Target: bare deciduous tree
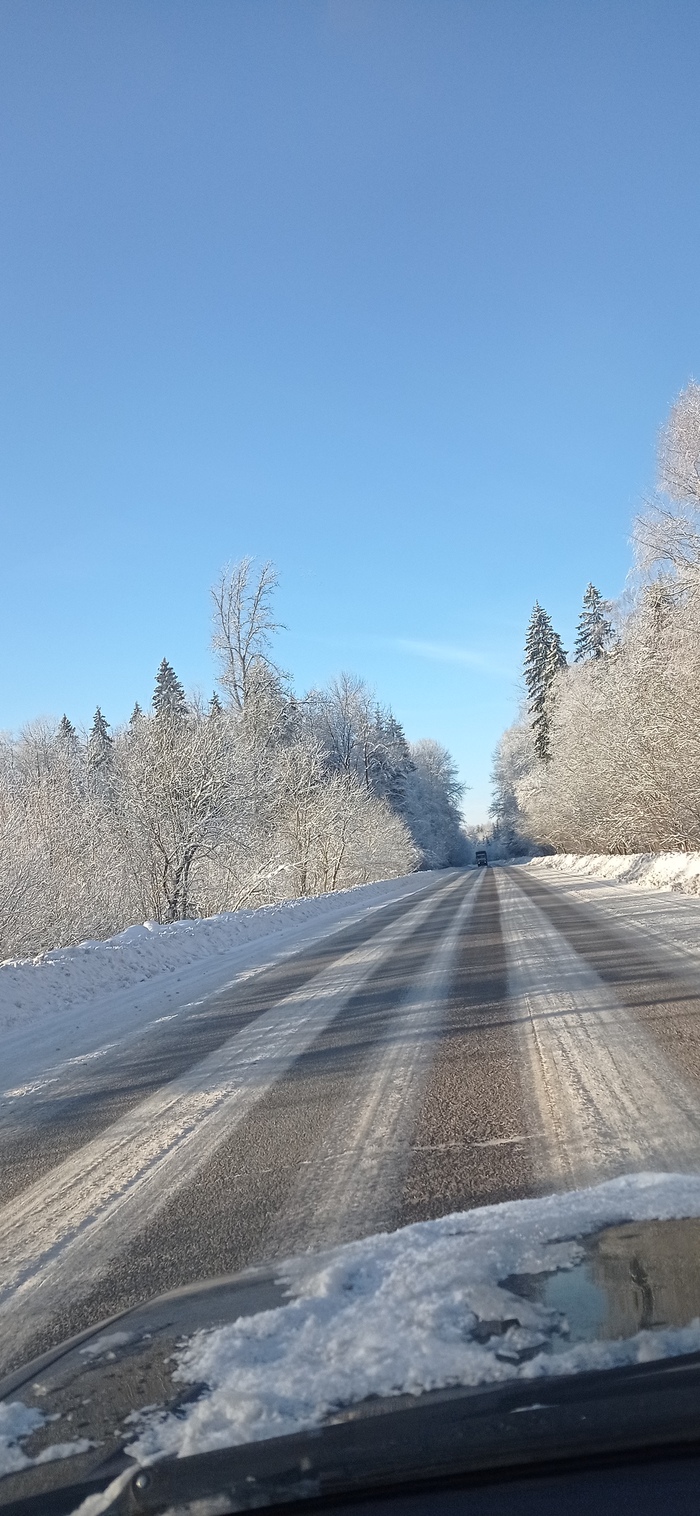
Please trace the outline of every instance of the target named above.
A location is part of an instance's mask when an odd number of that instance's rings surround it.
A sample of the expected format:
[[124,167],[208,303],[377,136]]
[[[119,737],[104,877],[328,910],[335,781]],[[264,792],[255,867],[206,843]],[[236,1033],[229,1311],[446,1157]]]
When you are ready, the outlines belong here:
[[271,637],[282,625],[274,620],[272,609],[272,597],[278,581],[274,566],[268,560],[256,573],[252,557],[246,557],[226,567],[212,591],[214,606],[212,645],[219,659],[221,684],[238,710],[243,711],[249,698],[257,670],[265,669],[278,672],[268,653]]
[[700,507],[700,385],[691,380],[673,404],[668,420],[661,432],[658,453],[658,486],[674,501],[690,503]]
[[637,562],[643,574],[668,568],[682,575],[700,562],[700,385],[692,380],[674,402],[667,422],[660,434],[657,463],[657,491],[635,522],[634,539]]
[[151,881],[154,914],[158,920],[186,919],[192,912],[193,872],[200,856],[220,844],[227,824],[232,790],[231,759],[223,726],[198,713],[169,720],[162,715],[140,721],[137,730],[122,750],[122,781],[123,811],[132,844],[131,855],[140,859]]

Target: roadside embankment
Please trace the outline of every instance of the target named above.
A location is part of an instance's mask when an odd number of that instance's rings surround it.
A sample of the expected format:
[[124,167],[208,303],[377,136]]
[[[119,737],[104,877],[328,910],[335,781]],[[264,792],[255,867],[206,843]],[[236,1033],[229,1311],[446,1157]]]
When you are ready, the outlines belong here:
[[524,866],[539,871],[555,871],[580,874],[589,877],[651,889],[668,890],[694,895],[700,894],[700,852],[676,852],[659,853],[613,854],[594,854],[590,855],[558,854],[534,859]]
[[209,959],[218,959],[262,938],[298,936],[301,944],[328,929],[339,928],[357,916],[428,886],[434,874],[422,872],[316,897],[287,900],[280,904],[222,914],[214,917],[161,924],[154,922],[133,925],[109,939],[89,941],[45,952],[32,959],[8,959],[0,964],[0,1029],[27,1022],[39,1017],[109,996]]

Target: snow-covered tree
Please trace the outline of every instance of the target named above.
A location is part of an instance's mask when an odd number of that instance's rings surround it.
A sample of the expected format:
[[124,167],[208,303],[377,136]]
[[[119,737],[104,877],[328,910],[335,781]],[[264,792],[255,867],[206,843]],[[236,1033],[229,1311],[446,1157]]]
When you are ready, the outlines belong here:
[[187,705],[184,689],[174,670],[164,657],[157,672],[152,704],[154,713],[157,718],[166,718],[171,721],[178,721],[184,718],[187,713]]
[[536,601],[531,617],[526,636],[524,666],[524,677],[528,695],[528,708],[531,717],[537,756],[543,762],[548,762],[550,754],[551,693],[557,676],[567,663],[566,654],[559,636],[554,630],[549,615]]
[[548,725],[546,711],[546,700],[548,689],[548,674],[552,634],[551,620],[537,601],[532,612],[526,635],[524,666],[524,676],[528,697],[528,707],[535,736],[535,748],[539,757],[545,761],[548,756]]
[[102,790],[108,785],[112,766],[113,748],[112,738],[109,734],[109,725],[98,705],[95,712],[87,743],[87,769],[89,781],[93,789]]
[[281,627],[272,614],[272,598],[278,581],[274,565],[266,561],[256,573],[253,558],[246,557],[225,568],[212,591],[214,609],[212,645],[220,664],[220,683],[237,709],[243,711],[257,677],[263,670],[278,672],[269,655],[271,636]]
[[420,849],[424,867],[435,868],[463,864],[469,861],[470,852],[463,829],[459,805],[464,789],[458,778],[456,766],[444,745],[430,739],[424,739],[409,745],[411,764],[405,775],[405,797],[403,813],[413,839]]
[[607,615],[607,604],[593,584],[589,583],[584,596],[582,610],[578,621],[574,655],[575,661],[580,662],[590,658],[602,658],[608,650],[614,635],[612,623]]
[[[551,686],[544,677],[529,693],[538,694],[546,717],[547,763],[528,761],[528,741],[540,758],[539,731],[525,717],[502,739],[494,767],[494,813],[539,845],[572,852],[641,852],[700,848],[700,550],[700,385],[690,384],[674,404],[659,449],[659,493],[637,525],[637,578],[627,593],[614,640],[609,637],[608,609],[589,585],[573,666],[553,672]],[[535,654],[547,643],[547,627],[540,615],[533,643]],[[532,656],[533,670],[542,669],[542,660]],[[525,761],[512,761],[519,752]]]
[[323,691],[313,691],[304,703],[307,723],[325,748],[327,765],[332,770],[355,774],[368,790],[382,798],[390,798],[395,809],[400,810],[406,772],[411,766],[410,752],[403,730],[390,709],[379,705],[373,690],[359,677],[344,672]]
[[[128,837],[127,851],[149,884],[154,916],[165,921],[184,919],[196,908],[195,876],[198,859],[224,841],[233,797],[232,756],[219,723],[187,716],[175,706],[175,720],[164,718],[163,707],[150,718],[142,720],[122,754],[121,777],[124,803],[122,825]],[[165,706],[166,718],[173,709]]]
[[537,765],[531,726],[523,712],[517,721],[504,732],[497,745],[494,757],[491,779],[493,796],[490,810],[505,856],[516,856],[528,851],[529,845],[527,822],[522,809],[523,787]]
[[77,744],[77,734],[76,729],[65,714],[62,717],[57,729],[57,737],[58,741],[70,748]]
[[688,571],[692,575],[700,562],[700,385],[692,380],[675,400],[668,419],[660,434],[657,455],[657,490],[635,523],[634,538],[638,568],[644,573],[670,572],[682,580]]
[[658,485],[672,500],[700,505],[700,385],[692,379],[673,404],[668,420],[660,435],[658,454]]
[[171,920],[251,906],[400,875],[415,868],[462,861],[466,846],[459,811],[460,788],[450,756],[437,743],[408,744],[399,722],[361,680],[344,675],[329,688],[296,698],[270,656],[273,580],[268,567],[258,576],[245,564],[222,578],[215,598],[221,611],[222,686],[229,699],[188,697],[167,659],[159,667],[152,710],[135,709],[124,726],[111,731],[99,708],[84,744],[69,721],[31,723],[16,739],[0,737],[0,947],[4,953],[32,953],[64,943],[107,936],[139,919]]

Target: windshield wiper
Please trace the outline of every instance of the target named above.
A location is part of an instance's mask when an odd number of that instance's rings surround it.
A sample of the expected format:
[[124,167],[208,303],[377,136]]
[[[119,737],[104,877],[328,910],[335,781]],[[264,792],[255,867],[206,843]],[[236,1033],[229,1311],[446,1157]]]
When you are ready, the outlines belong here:
[[[212,1501],[215,1511],[287,1508],[291,1502],[318,1507],[328,1502],[458,1486],[465,1487],[551,1473],[700,1454],[700,1353],[650,1364],[507,1384],[478,1392],[460,1389],[421,1396],[411,1407],[385,1400],[364,1403],[347,1419],[320,1429],[177,1459],[167,1459],[135,1471],[109,1507],[106,1516],[158,1516],[169,1509],[184,1510],[191,1502]],[[65,1516],[89,1491],[84,1485],[43,1498],[42,1516]],[[38,1505],[24,1501],[5,1509],[4,1516],[38,1516]]]

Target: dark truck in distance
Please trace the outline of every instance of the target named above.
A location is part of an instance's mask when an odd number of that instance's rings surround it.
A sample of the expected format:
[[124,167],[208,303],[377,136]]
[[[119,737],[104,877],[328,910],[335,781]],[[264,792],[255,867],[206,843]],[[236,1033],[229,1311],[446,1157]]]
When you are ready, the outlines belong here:
[[483,849],[476,849],[475,856],[476,865],[480,867],[483,866],[488,866],[487,852]]

